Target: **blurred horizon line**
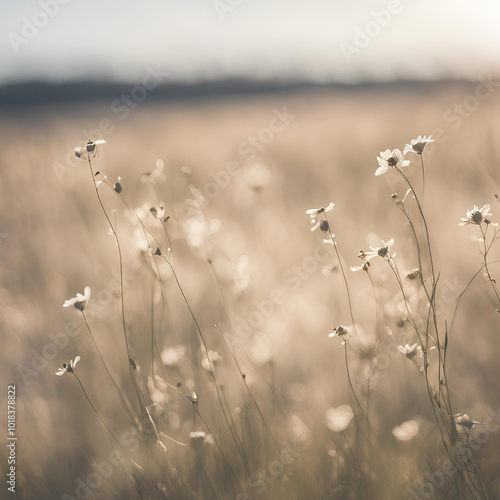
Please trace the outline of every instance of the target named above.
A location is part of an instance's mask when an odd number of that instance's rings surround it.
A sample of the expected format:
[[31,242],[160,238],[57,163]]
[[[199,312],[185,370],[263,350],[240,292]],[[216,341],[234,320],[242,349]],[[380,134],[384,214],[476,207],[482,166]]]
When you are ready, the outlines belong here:
[[171,81],[166,83],[152,79],[137,84],[104,80],[100,81],[92,80],[67,81],[59,83],[41,80],[25,81],[0,85],[0,107],[65,103],[115,99],[126,104],[136,105],[148,99],[156,101],[178,101],[200,98],[242,97],[256,95],[289,92],[378,90],[428,90],[450,86],[467,86],[474,84],[474,80],[462,78],[458,79],[398,79],[383,81],[369,79],[361,81],[347,83],[338,81],[320,82],[303,79],[274,79],[260,80],[237,77],[230,77],[216,80],[194,81]]

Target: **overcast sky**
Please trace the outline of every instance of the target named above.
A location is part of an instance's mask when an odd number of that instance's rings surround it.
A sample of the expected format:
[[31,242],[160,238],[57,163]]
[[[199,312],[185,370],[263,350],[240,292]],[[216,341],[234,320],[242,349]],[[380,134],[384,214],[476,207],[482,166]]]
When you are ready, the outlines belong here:
[[[256,78],[283,78],[296,77],[317,80],[354,81],[361,79],[391,80],[402,78],[418,78],[427,79],[457,77],[473,78],[497,71],[500,61],[500,2],[493,0],[468,1],[464,0],[375,0],[371,1],[333,0],[145,0],[141,2],[129,0],[2,0],[0,7],[0,83],[38,79],[55,81],[113,79],[133,82],[142,80],[146,66],[156,66],[169,73],[173,80],[192,80],[236,76]],[[43,4],[51,14],[44,14]]]

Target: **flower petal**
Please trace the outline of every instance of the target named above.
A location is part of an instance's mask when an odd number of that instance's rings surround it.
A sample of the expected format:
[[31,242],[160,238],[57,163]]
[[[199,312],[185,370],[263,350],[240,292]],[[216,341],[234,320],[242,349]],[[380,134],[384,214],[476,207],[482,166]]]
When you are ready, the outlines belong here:
[[392,152],[391,156],[395,159],[399,161],[402,157],[403,156],[400,150],[398,149],[394,149]]
[[381,166],[376,170],[375,175],[375,176],[379,176],[383,174],[387,171],[389,167],[386,165],[382,166]]

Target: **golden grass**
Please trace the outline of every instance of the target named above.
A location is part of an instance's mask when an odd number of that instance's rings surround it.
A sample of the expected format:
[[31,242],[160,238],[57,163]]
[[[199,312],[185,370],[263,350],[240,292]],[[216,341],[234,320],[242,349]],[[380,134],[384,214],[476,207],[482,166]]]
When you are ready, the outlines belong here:
[[[136,485],[148,499],[159,482],[175,497],[212,498],[235,498],[244,489],[251,498],[405,498],[445,461],[422,376],[403,355],[390,357],[387,368],[376,371],[370,397],[370,433],[362,426],[358,436],[354,421],[344,433],[334,433],[325,426],[325,409],[347,403],[357,410],[347,383],[343,345],[327,336],[334,326],[351,323],[339,268],[327,277],[320,271],[337,260],[334,254],[319,262],[313,259],[322,235],[310,232],[305,209],[337,203],[329,218],[346,265],[359,265],[358,251],[393,237],[401,273],[417,267],[407,225],[390,196],[395,190],[403,197],[406,187],[374,176],[377,155],[384,149],[402,148],[412,138],[442,129],[447,138],[434,144],[425,157],[427,181],[424,204],[440,280],[436,299],[443,320],[451,321],[457,296],[482,263],[477,244],[470,241],[477,228],[456,225],[472,205],[491,203],[494,221],[500,205],[493,197],[499,187],[498,146],[494,141],[500,98],[494,93],[454,130],[442,115],[475,88],[458,85],[447,88],[427,86],[425,92],[403,90],[279,95],[243,100],[196,101],[179,104],[142,104],[123,122],[114,117],[107,103],[9,110],[1,120],[0,233],[7,234],[0,245],[2,259],[0,292],[3,333],[2,359],[9,381],[18,385],[19,487],[23,498],[60,498],[65,493],[78,499],[76,478],[85,479],[114,451],[106,433],[72,376],[54,377],[57,368],[79,354],[78,376],[102,418],[118,437],[133,428],[104,370],[78,310],[61,308],[63,301],[91,285],[92,330],[106,360],[135,409],[139,411],[123,341],[116,245],[98,205],[86,161],[58,178],[53,164],[65,162],[66,148],[88,139],[81,132],[109,116],[116,125],[92,165],[113,183],[121,175],[124,196],[133,207],[157,205],[140,176],[153,168],[158,157],[165,161],[165,182],[152,186],[166,206],[175,270],[209,347],[224,357],[215,370],[225,406],[223,411],[212,377],[200,367],[202,351],[196,328],[166,262],[156,258],[164,283],[169,315],[161,316],[162,296],[146,262],[134,250],[133,219],[116,192],[101,188],[104,205],[117,227],[124,259],[124,299],[129,340],[142,372],[141,390],[147,393],[145,381],[151,373],[151,299],[154,287],[155,333],[159,349],[178,344],[186,345],[186,358],[179,370],[161,367],[156,353],[156,372],[185,394],[195,391],[209,432],[197,415],[193,428],[193,408],[188,399],[159,383],[164,407],[149,406],[157,419],[169,412],[171,417],[159,425],[161,431],[185,445],[193,429],[212,433],[237,475],[241,490],[215,445],[205,445],[202,455],[165,438],[166,452],[157,448],[150,434],[136,451],[129,443],[127,451],[146,471],[136,473]],[[447,368],[454,409],[482,422],[498,410],[498,315],[489,284],[478,278],[463,297],[449,342]],[[190,167],[192,183],[204,191],[213,173],[223,171],[231,160],[242,168],[204,209],[209,219],[220,219],[210,264],[191,251],[185,236],[185,213],[179,209],[191,195],[179,168]],[[270,169],[270,182],[257,193],[248,183],[247,169],[252,165],[238,150],[241,141],[267,127],[275,109],[285,107],[296,116],[255,158]],[[372,271],[387,325],[401,344],[406,336],[396,325],[401,316],[397,286],[384,263],[373,261]],[[374,296],[364,273],[348,273],[356,324],[370,339],[376,333]],[[499,434],[492,432],[474,453],[482,482],[490,499],[499,496]],[[226,333],[268,303],[277,289],[283,300],[248,337],[233,349],[246,377],[244,381],[218,329]],[[90,498],[138,498],[138,493],[119,465]],[[64,331],[73,321],[81,331],[39,369],[32,367],[33,350],[40,352],[52,341],[47,334]],[[365,402],[366,352],[354,346],[349,361],[358,396]],[[235,294],[232,264],[247,254],[250,283],[244,293]],[[415,417],[420,423],[419,434],[410,442],[399,442],[390,434],[393,427]],[[292,463],[277,474],[279,456],[271,435],[279,445],[297,443]],[[164,256],[168,245],[159,225],[150,218],[144,219],[161,243]],[[248,470],[227,427],[227,417],[246,455]],[[415,155],[411,179],[420,190],[420,169]],[[36,370],[27,380],[20,375],[19,365]],[[169,490],[170,481],[179,481],[183,495]],[[456,494],[450,478],[448,499]],[[268,478],[252,476],[266,469]],[[196,463],[201,458],[207,477]],[[493,246],[491,262],[499,259]],[[175,469],[180,478],[166,477]]]

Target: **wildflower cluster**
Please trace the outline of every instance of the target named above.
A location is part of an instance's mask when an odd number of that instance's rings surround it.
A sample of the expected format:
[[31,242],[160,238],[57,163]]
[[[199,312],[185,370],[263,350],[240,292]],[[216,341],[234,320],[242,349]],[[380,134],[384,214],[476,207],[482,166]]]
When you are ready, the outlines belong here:
[[[378,336],[376,341],[367,340],[367,335],[360,336],[357,330],[364,330],[355,322],[348,282],[344,280],[350,313],[353,323],[349,328],[341,325],[336,327],[329,333],[329,337],[339,337],[345,347],[345,359],[349,391],[355,402],[358,413],[363,416],[368,426],[369,398],[370,387],[377,367],[377,349],[388,342],[393,344],[396,350],[409,360],[417,367],[419,376],[424,378],[427,391],[444,448],[447,453],[457,438],[450,430],[450,419],[457,426],[470,431],[481,422],[472,419],[466,414],[453,414],[451,396],[446,375],[447,351],[449,345],[450,331],[447,325],[444,337],[436,301],[439,275],[435,268],[430,234],[422,199],[425,185],[423,154],[433,141],[432,136],[420,135],[411,141],[402,149],[387,149],[377,156],[378,167],[374,176],[380,176],[392,169],[407,186],[405,197],[401,200],[396,192],[391,197],[404,216],[410,230],[416,261],[412,266],[407,266],[411,256],[404,256],[403,265],[395,260],[396,254],[392,252],[394,237],[358,254],[363,264],[349,268],[354,272],[364,271],[368,277],[373,290],[376,304],[377,322],[382,322],[382,328],[375,326],[374,336]],[[472,225],[479,226],[481,233],[480,243],[485,276],[492,286],[500,308],[500,296],[496,289],[496,282],[491,276],[487,257],[492,245],[498,234],[497,229],[487,240],[489,227],[496,228],[497,224],[491,221],[490,204],[480,207],[475,205],[461,220],[460,226]],[[391,309],[378,304],[381,286],[376,284],[370,271],[373,261],[378,258],[387,263],[394,278],[398,294],[384,290],[385,295],[393,294],[394,323],[400,331],[396,336],[387,322],[387,310]],[[370,361],[366,369],[368,375],[365,406],[354,383],[349,365],[347,342],[352,336],[356,332],[355,338],[349,343],[349,348],[366,354]],[[327,412],[327,426],[335,432],[345,429],[350,422],[352,409],[349,405],[344,412],[331,407]],[[392,428],[392,434],[398,441],[410,441],[418,435],[421,426],[418,419],[412,419]],[[335,205],[331,202],[326,208],[312,209],[305,211],[310,217],[313,230],[330,231],[330,223],[326,215]],[[405,156],[410,153],[418,155],[422,170],[422,189],[418,191],[404,169],[412,163]],[[467,488],[478,487],[480,479],[476,471],[467,471],[469,475],[463,479]],[[335,245],[339,264],[342,269],[342,261],[337,243],[333,237],[324,241]],[[410,270],[402,274],[399,268],[403,266]],[[453,463],[458,469],[462,465]],[[357,363],[361,365],[361,355]],[[416,215],[412,214],[416,207]]]

